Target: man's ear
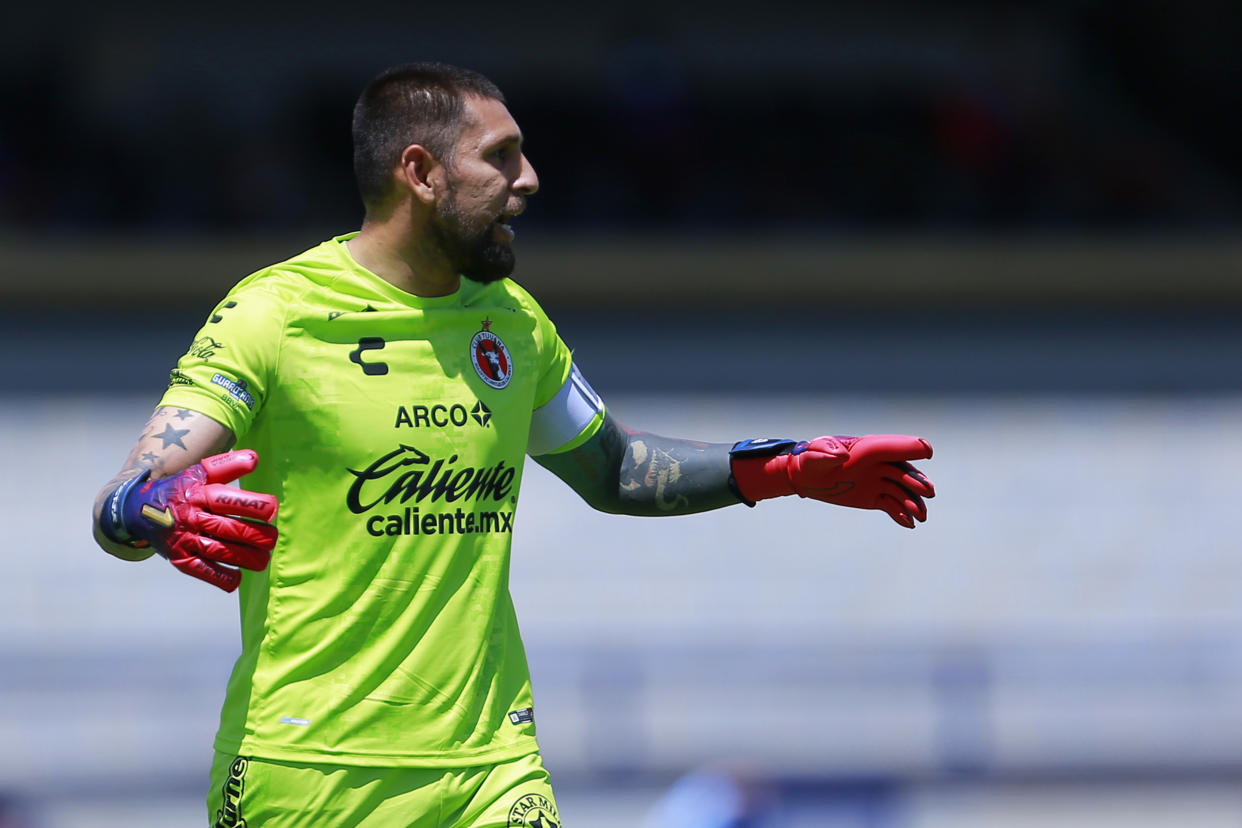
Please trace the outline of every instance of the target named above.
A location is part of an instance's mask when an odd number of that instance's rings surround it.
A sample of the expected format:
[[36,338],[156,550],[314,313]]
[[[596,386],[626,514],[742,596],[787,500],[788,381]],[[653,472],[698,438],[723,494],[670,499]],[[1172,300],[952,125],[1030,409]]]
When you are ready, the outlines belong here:
[[404,148],[400,157],[399,178],[415,197],[423,203],[430,204],[435,202],[438,189],[442,183],[442,165],[423,145],[411,144]]

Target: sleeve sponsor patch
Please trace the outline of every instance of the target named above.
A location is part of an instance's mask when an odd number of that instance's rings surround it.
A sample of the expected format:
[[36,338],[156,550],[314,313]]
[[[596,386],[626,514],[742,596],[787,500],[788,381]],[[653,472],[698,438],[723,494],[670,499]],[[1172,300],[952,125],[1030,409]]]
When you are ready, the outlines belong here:
[[245,382],[232,379],[216,372],[211,378],[211,382],[227,391],[231,398],[245,405],[247,409],[253,409],[254,403],[253,397],[247,390]]
[[532,456],[549,453],[569,443],[580,434],[594,421],[603,415],[605,408],[603,401],[581,374],[577,366],[573,364],[569,375],[561,389],[549,402],[534,411],[532,418],[527,451]]

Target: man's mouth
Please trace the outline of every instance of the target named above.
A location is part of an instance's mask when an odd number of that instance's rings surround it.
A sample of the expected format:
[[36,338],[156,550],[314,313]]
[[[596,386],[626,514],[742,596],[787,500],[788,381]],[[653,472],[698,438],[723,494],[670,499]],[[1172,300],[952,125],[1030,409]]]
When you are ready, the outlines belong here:
[[515,237],[515,233],[509,223],[514,216],[503,214],[493,224],[493,237],[500,241],[510,241]]

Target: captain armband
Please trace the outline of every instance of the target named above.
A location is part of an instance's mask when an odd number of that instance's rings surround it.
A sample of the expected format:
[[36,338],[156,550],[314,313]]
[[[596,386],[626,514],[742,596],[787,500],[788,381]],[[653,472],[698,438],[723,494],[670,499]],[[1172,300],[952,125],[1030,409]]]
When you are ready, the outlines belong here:
[[572,365],[569,376],[557,394],[545,404],[533,412],[528,442],[527,453],[532,456],[551,453],[568,448],[592,426],[602,422],[605,410],[603,401],[581,374],[576,365]]

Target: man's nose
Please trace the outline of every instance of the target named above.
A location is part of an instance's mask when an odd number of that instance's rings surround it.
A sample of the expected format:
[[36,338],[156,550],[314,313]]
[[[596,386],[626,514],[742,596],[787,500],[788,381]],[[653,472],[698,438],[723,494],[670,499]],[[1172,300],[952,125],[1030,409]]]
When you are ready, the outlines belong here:
[[533,195],[539,189],[539,182],[538,177],[533,167],[524,154],[521,156],[521,171],[518,177],[514,182],[512,187],[513,191],[525,196]]

